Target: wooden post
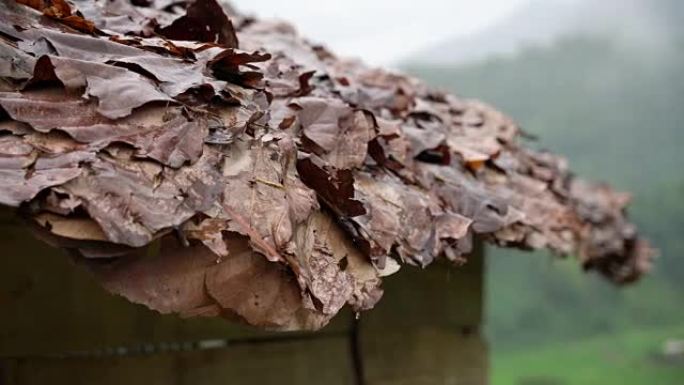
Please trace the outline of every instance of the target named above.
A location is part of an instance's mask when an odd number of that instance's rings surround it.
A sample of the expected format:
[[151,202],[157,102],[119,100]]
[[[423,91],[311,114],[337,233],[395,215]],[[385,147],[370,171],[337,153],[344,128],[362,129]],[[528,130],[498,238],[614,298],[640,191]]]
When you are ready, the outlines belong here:
[[386,280],[384,298],[376,309],[362,316],[359,326],[359,346],[363,357],[365,385],[420,385],[425,384],[482,385],[487,383],[487,372],[488,366],[486,345],[480,333],[482,317],[483,279],[483,260],[480,248],[460,270],[444,264],[434,265],[424,271],[417,269],[405,268],[398,274]]
[[215,384],[299,384],[363,385],[380,384],[485,384],[486,351],[478,332],[481,316],[482,259],[461,270],[438,266],[422,271],[405,267],[396,277],[387,278],[385,297],[377,309],[364,314],[357,323],[349,312],[339,316],[323,331],[316,333],[264,333],[216,319],[183,319],[173,316],[163,316],[105,292],[86,272],[71,262],[68,256],[37,241],[8,217],[0,217],[0,385],[67,384],[127,384],[131,385],[180,384],[204,385]]

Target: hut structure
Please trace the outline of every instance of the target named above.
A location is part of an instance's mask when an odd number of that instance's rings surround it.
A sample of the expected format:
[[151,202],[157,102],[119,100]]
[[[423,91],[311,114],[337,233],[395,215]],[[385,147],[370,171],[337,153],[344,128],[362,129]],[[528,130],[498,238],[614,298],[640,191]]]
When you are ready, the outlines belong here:
[[13,385],[54,384],[487,384],[487,350],[479,329],[482,322],[483,242],[527,249],[545,249],[578,258],[579,263],[619,284],[632,282],[648,269],[652,251],[625,216],[628,195],[574,177],[561,157],[521,146],[522,131],[507,117],[487,105],[434,90],[409,77],[338,58],[323,47],[301,39],[289,24],[247,17],[214,0],[167,1],[163,0],[3,0],[0,4],[0,204],[4,207],[0,219],[0,383]]

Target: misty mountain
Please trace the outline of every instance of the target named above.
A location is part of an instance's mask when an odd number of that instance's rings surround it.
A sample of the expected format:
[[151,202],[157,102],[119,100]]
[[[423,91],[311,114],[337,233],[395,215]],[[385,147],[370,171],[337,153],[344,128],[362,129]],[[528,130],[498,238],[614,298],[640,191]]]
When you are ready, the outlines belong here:
[[[571,341],[603,333],[617,333],[684,322],[684,309],[681,305],[681,294],[684,290],[684,238],[681,234],[684,224],[684,158],[680,155],[684,136],[684,78],[681,74],[684,63],[684,2],[680,0],[610,0],[593,2],[581,0],[565,3],[566,15],[554,15],[566,24],[546,28],[555,31],[555,37],[519,44],[511,56],[481,49],[479,56],[464,56],[468,63],[431,62],[404,66],[406,71],[444,89],[491,103],[515,118],[528,133],[539,137],[536,146],[566,155],[575,170],[592,178],[605,180],[634,194],[633,218],[659,249],[661,255],[652,274],[638,286],[627,290],[617,290],[556,262],[552,265],[506,251],[488,250],[488,291],[493,293],[488,310],[488,331],[495,345],[516,348],[532,342]],[[509,48],[515,39],[501,32],[512,25],[510,21],[481,34],[500,42],[508,39]],[[438,54],[451,54],[462,47],[445,45]],[[541,2],[535,12],[549,12]],[[550,23],[539,23],[540,32]],[[481,45],[495,47],[483,40]]]
[[671,46],[668,37],[673,35],[674,29],[682,29],[680,21],[684,16],[684,2],[675,0],[531,0],[497,25],[467,36],[459,36],[423,50],[407,58],[406,62],[413,64],[428,64],[449,65],[476,62],[492,56],[510,56],[522,48],[533,47],[547,47],[557,40],[569,36],[583,35],[609,37],[622,42],[628,42],[641,48],[658,49]]

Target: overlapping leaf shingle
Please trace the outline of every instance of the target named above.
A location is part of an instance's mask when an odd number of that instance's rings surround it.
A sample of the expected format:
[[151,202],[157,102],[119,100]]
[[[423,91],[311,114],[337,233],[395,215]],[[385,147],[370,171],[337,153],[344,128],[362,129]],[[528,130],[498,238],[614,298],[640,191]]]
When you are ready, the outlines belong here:
[[[623,214],[629,199],[603,185],[593,185],[572,177],[563,158],[521,147],[517,125],[489,106],[432,90],[413,78],[339,59],[324,48],[306,42],[286,23],[260,21],[231,12],[214,0],[128,2],[43,0],[0,3],[0,204],[21,208],[42,240],[77,251],[108,290],[165,313],[236,318],[256,326],[275,329],[319,329],[347,303],[356,311],[371,309],[382,296],[381,277],[394,273],[404,264],[427,266],[438,258],[466,264],[475,236],[497,244],[577,255],[584,266],[598,270],[616,282],[630,282],[647,270],[652,252]],[[110,264],[95,263],[96,258],[114,259]]]

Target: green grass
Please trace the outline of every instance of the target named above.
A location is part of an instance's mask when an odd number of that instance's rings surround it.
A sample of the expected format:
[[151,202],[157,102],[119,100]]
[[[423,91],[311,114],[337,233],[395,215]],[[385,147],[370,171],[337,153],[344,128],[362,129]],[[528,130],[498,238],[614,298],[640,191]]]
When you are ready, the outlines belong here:
[[669,339],[684,339],[684,324],[679,326],[654,330],[639,330],[581,340],[569,343],[531,348],[521,351],[493,352],[492,385],[674,385],[684,385],[684,359],[674,362],[663,359],[660,353],[664,342]]

